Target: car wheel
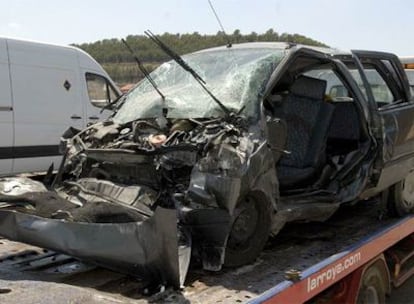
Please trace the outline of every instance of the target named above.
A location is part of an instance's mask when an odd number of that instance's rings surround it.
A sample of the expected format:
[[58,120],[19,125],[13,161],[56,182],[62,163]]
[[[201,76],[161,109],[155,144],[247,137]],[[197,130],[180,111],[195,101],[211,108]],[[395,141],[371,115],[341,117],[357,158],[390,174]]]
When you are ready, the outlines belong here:
[[381,271],[377,266],[373,265],[366,270],[361,280],[360,288],[358,292],[357,300],[356,304],[384,304],[386,299],[386,284],[382,275]]
[[412,172],[407,175],[405,179],[392,186],[391,187],[389,192],[388,201],[388,208],[390,215],[395,216],[401,217],[413,212],[414,208],[414,172]]
[[229,267],[237,267],[254,261],[263,249],[270,233],[271,221],[271,204],[265,200],[259,200],[259,198],[253,194],[249,194],[242,199],[237,205],[235,211],[233,219],[234,219],[227,243],[225,255],[224,266]]

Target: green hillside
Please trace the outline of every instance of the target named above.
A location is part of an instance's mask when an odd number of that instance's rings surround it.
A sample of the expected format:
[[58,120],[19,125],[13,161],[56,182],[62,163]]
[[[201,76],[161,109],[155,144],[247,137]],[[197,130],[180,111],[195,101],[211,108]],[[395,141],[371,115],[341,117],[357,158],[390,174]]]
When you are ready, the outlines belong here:
[[[134,83],[138,81],[143,77],[137,68],[131,55],[121,41],[121,39],[114,38],[112,39],[106,39],[90,43],[86,43],[78,45],[74,45],[84,50],[93,56],[106,70],[115,81],[120,84],[130,83]],[[214,35],[204,35],[194,32],[195,33],[177,34],[165,33],[159,36],[161,40],[171,47],[179,54],[184,54],[205,48],[228,44],[225,36],[222,31]],[[270,29],[264,33],[260,34],[253,32],[249,34],[242,34],[238,29],[228,36],[232,43],[254,42],[261,41],[277,41],[290,42],[318,46],[327,46],[322,43],[299,34],[279,34],[272,29]],[[130,35],[125,38],[150,72],[161,63],[169,59],[153,42],[144,35]]]

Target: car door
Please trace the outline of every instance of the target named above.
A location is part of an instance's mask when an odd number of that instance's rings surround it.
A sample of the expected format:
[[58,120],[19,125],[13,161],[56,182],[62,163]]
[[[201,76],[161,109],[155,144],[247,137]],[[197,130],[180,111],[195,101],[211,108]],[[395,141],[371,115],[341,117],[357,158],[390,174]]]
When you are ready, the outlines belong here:
[[13,145],[13,107],[11,89],[10,83],[9,64],[6,40],[0,38],[0,130],[1,128],[0,137],[0,175],[8,174],[12,171]]
[[377,136],[380,146],[377,160],[375,165],[377,172],[377,189],[382,190],[404,178],[414,167],[414,103],[412,99],[407,79],[401,64],[396,56],[392,54],[379,52],[353,51],[353,54],[358,58],[362,65],[367,82],[365,85],[366,94],[371,97],[369,101],[375,103],[375,111],[374,115],[378,118],[373,131],[382,136]]

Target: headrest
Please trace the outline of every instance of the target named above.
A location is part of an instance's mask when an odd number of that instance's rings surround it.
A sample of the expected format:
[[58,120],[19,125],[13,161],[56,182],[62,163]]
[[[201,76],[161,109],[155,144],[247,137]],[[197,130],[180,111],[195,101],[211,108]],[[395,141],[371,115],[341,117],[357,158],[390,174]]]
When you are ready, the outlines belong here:
[[290,92],[295,95],[315,99],[324,99],[327,83],[325,80],[322,80],[305,76],[299,76],[295,81],[290,88]]

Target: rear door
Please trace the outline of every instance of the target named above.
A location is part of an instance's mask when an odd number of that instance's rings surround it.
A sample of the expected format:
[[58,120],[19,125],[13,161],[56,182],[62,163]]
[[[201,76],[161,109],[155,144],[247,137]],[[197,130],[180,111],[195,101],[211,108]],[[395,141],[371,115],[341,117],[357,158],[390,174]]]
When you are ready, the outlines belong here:
[[373,114],[378,117],[374,132],[383,136],[379,137],[380,151],[376,164],[377,169],[379,173],[377,184],[377,188],[381,190],[386,188],[405,177],[414,167],[414,103],[412,99],[406,75],[398,58],[393,54],[377,52],[357,51],[352,52],[361,61],[367,82],[365,86],[365,92],[374,106],[376,113]]
[[13,144],[13,108],[11,88],[10,82],[9,65],[7,46],[5,39],[0,39],[0,131],[0,175],[9,174],[12,169],[12,162],[13,154],[12,150]]

